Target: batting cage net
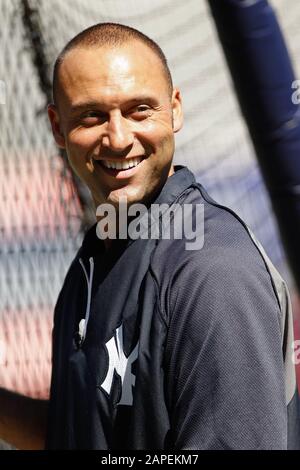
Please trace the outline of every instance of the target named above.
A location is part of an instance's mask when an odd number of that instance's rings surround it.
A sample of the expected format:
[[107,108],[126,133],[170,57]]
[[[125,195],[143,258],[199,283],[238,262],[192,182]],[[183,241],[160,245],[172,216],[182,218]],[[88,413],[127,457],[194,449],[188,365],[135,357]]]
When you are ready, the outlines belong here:
[[[264,246],[271,259],[293,288],[293,282],[288,270],[268,197],[245,125],[241,116],[228,71],[206,0],[126,0],[0,0],[0,121],[1,125],[0,156],[0,221],[1,233],[0,256],[0,385],[36,397],[47,397],[49,389],[51,354],[51,331],[54,305],[68,267],[81,242],[84,230],[92,221],[89,195],[71,173],[64,155],[55,147],[47,117],[46,106],[51,97],[51,73],[55,57],[69,39],[81,30],[97,22],[110,21],[122,23],[135,27],[156,40],[165,52],[177,86],[181,89],[184,103],[185,121],[183,130],[176,135],[177,143],[175,162],[188,166],[216,200],[232,208],[243,217]],[[286,0],[273,0],[292,58],[300,57],[300,3]]]

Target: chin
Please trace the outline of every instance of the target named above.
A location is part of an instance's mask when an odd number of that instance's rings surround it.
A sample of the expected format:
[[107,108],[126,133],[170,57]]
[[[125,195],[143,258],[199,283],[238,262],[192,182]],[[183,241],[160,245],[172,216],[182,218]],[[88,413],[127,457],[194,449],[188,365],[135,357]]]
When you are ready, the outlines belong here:
[[114,205],[118,205],[120,200],[126,198],[127,202],[128,207],[129,206],[136,203],[143,203],[144,196],[143,192],[133,188],[129,188],[127,189],[123,188],[122,190],[116,191],[115,191],[108,196],[107,201],[107,202],[112,204]]

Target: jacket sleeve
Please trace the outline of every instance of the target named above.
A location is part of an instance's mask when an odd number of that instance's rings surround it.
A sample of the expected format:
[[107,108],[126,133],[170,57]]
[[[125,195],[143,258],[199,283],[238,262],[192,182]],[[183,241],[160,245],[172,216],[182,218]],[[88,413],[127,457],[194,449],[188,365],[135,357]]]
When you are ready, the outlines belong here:
[[286,410],[280,310],[269,273],[259,255],[250,257],[241,252],[230,250],[210,253],[209,268],[205,268],[198,256],[191,257],[178,271],[170,284],[168,309],[169,329],[165,353],[166,386],[171,425],[171,439],[175,449],[287,449],[287,414]]

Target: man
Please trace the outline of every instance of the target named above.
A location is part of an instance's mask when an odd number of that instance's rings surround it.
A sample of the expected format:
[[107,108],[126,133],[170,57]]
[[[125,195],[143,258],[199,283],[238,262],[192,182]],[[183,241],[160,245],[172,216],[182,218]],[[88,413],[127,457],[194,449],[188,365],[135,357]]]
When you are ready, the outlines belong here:
[[[53,367],[46,447],[74,449],[285,449],[299,446],[296,382],[291,349],[293,334],[289,299],[285,285],[244,223],[230,210],[212,201],[187,167],[173,166],[174,135],[183,125],[180,90],[173,87],[170,73],[163,53],[153,41],[130,27],[107,23],[88,28],[69,42],[57,60],[54,73],[54,104],[49,106],[48,111],[56,143],[66,150],[73,169],[90,189],[98,216],[98,224],[90,229],[67,275],[55,309],[53,337]],[[134,213],[130,212],[136,203],[142,204],[148,216],[153,206],[163,208],[164,212],[151,216],[151,222],[156,228],[168,210],[173,211],[173,225],[187,224],[191,228],[179,237],[162,237],[165,226],[159,229],[159,236],[133,237],[134,229],[129,230]],[[118,217],[125,201],[128,209],[127,236],[120,218],[106,217],[110,206]],[[191,232],[205,241],[192,247],[187,244]],[[189,208],[204,208],[204,218],[195,218],[193,211],[180,211]],[[185,215],[179,224],[176,218],[178,213]]]

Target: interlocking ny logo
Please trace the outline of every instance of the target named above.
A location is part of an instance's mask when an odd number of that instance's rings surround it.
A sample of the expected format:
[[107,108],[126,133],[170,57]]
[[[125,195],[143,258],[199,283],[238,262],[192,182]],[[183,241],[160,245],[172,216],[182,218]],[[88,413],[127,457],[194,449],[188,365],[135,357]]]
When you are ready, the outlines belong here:
[[118,404],[121,405],[127,405],[131,406],[133,402],[132,388],[135,384],[135,375],[131,371],[132,363],[137,359],[139,342],[138,342],[128,358],[125,356],[123,348],[123,324],[120,327],[116,329],[114,336],[105,344],[109,355],[109,366],[107,374],[101,386],[110,395],[113,380],[114,370],[120,376],[122,384],[122,393],[121,398]]

